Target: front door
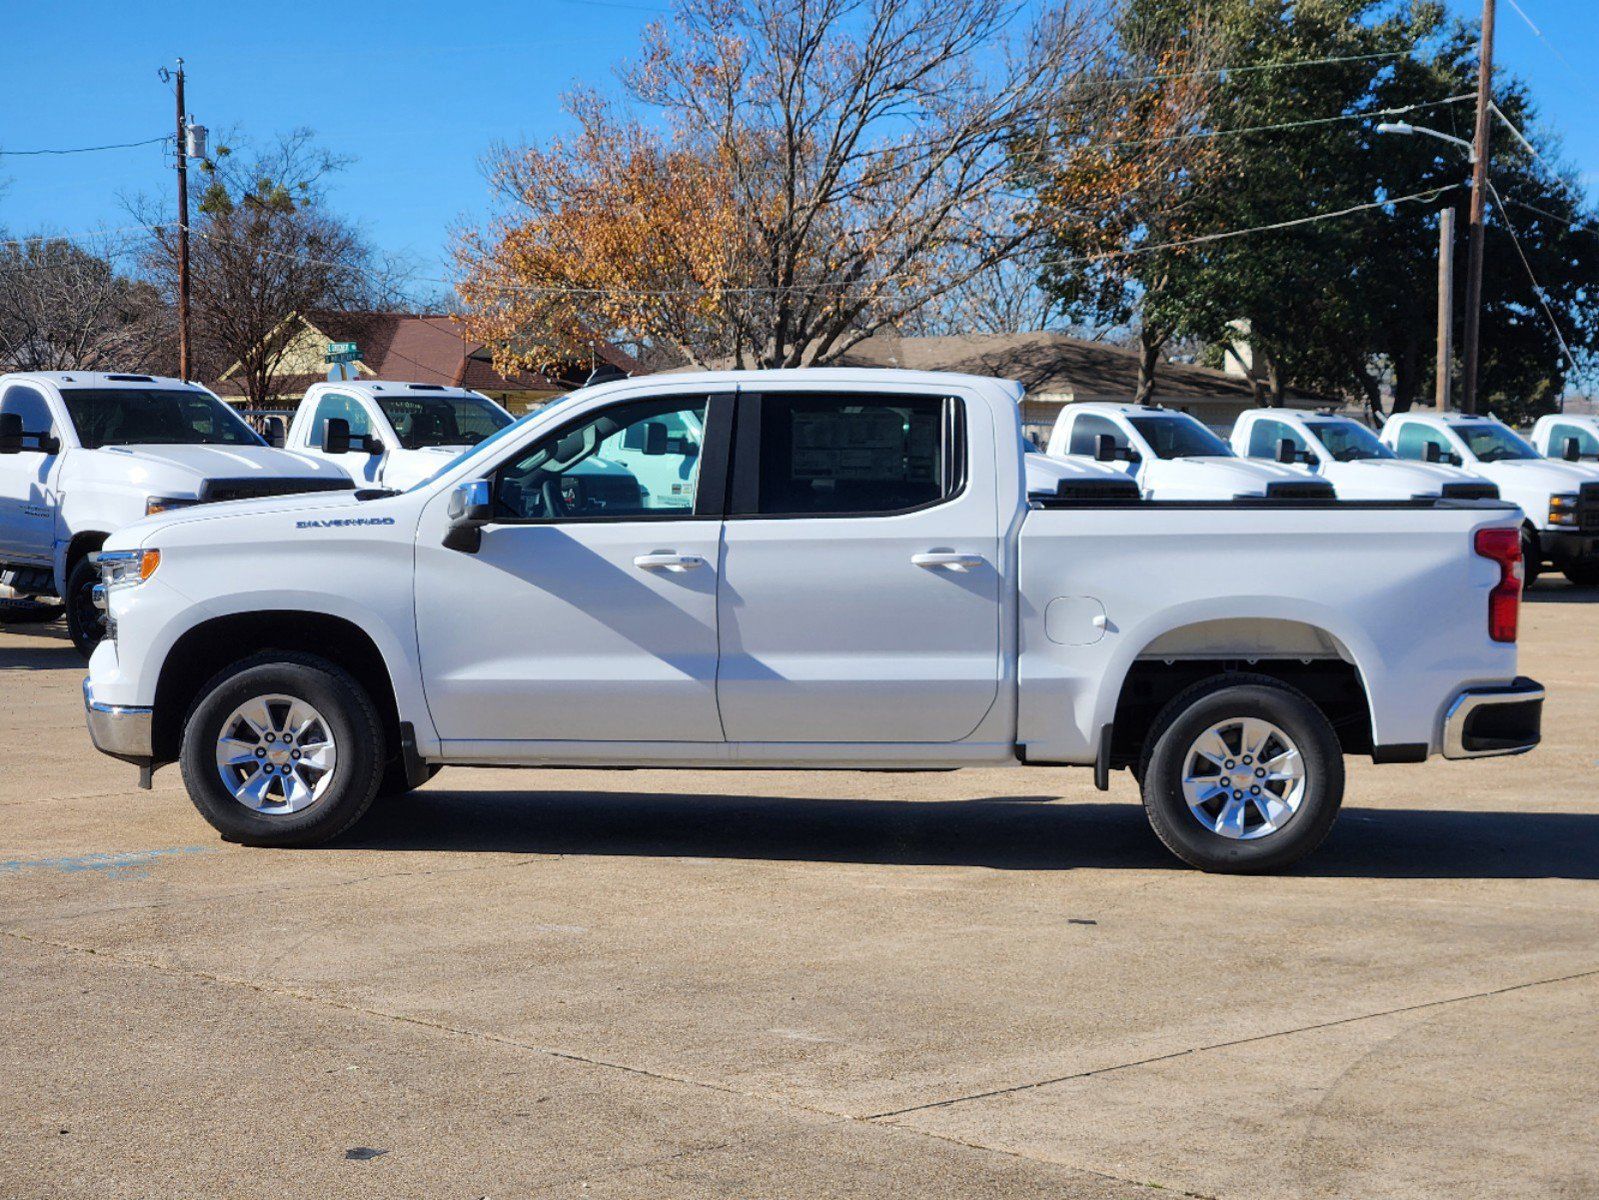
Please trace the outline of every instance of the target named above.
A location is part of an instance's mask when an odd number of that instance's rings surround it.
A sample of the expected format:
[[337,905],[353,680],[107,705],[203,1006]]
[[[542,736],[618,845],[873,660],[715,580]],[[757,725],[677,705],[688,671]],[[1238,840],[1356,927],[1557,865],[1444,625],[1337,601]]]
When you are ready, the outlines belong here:
[[987,410],[955,396],[886,390],[773,392],[739,398],[732,497],[724,538],[719,616],[721,647],[719,702],[728,741],[768,743],[926,743],[959,741],[974,732],[997,699],[1000,661],[1000,534],[993,484],[995,434]]
[[[37,442],[31,437],[24,442],[26,448],[16,453],[0,454],[0,562],[47,565],[52,562],[54,542],[54,504],[50,494],[50,477],[57,458],[36,449]],[[0,396],[0,412],[18,414],[25,434],[50,434],[54,423],[46,398],[36,389],[15,383]]]
[[[454,741],[723,741],[716,701],[716,602],[725,472],[725,442],[732,400],[697,395],[620,402],[588,412],[510,455],[491,475],[497,521],[484,528],[477,553],[454,551],[425,534],[417,547],[416,608],[422,668],[428,706],[441,739]],[[659,460],[660,474],[682,481],[678,491],[647,488],[621,461],[642,451]],[[701,453],[721,439],[722,454]]]

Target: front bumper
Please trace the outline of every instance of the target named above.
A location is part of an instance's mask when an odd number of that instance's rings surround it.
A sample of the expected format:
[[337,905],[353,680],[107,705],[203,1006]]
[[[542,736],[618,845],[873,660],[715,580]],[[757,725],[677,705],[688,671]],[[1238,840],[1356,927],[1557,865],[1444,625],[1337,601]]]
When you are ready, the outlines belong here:
[[1468,689],[1459,694],[1451,704],[1444,718],[1443,753],[1449,760],[1525,753],[1538,745],[1541,737],[1541,710],[1545,695],[1542,685],[1527,677],[1518,677],[1513,683],[1503,686]]
[[1599,534],[1571,529],[1543,529],[1538,532],[1540,550],[1545,558],[1557,566],[1599,557]]
[[90,679],[84,678],[83,694],[87,727],[95,747],[107,755],[138,764],[147,764],[153,759],[153,708],[140,706],[122,706],[95,701]]

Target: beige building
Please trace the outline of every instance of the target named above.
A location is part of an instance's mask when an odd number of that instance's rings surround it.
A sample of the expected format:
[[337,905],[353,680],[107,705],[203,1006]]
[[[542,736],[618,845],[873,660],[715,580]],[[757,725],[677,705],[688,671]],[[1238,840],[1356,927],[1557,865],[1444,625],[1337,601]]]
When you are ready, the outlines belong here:
[[[354,342],[361,356],[350,366],[358,379],[385,379],[468,388],[485,394],[518,413],[582,385],[599,366],[629,374],[639,365],[623,351],[605,344],[597,345],[589,361],[570,364],[552,372],[503,375],[494,369],[488,347],[465,336],[462,326],[448,315],[383,312],[311,311],[288,318],[291,329],[273,407],[293,408],[311,384],[328,379],[329,365],[323,359],[331,342]],[[212,385],[223,398],[237,401],[245,398],[236,363]]]

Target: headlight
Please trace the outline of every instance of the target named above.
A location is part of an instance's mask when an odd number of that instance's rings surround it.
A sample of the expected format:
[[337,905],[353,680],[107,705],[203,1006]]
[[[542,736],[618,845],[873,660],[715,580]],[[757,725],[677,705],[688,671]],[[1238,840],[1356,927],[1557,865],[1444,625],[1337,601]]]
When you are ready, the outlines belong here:
[[1549,521],[1551,525],[1564,526],[1576,526],[1579,522],[1578,512],[1579,496],[1575,494],[1558,494],[1551,497],[1549,504]]
[[117,588],[140,584],[152,576],[159,567],[161,557],[159,549],[103,551],[94,556],[94,561],[100,571],[102,584],[108,592]]
[[178,497],[148,496],[146,502],[146,516],[192,506],[200,502],[195,497]]

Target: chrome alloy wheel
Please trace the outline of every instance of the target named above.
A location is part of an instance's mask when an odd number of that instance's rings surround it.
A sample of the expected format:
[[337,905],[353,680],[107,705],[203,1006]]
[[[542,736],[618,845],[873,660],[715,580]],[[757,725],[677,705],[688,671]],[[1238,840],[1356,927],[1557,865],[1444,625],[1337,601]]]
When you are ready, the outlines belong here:
[[1304,760],[1299,749],[1281,728],[1260,718],[1229,718],[1212,726],[1193,741],[1185,757],[1182,785],[1185,800],[1192,815],[1208,830],[1226,838],[1244,840],[1266,836],[1281,829],[1297,812],[1305,796],[1307,784]]
[[304,701],[287,695],[271,694],[254,698],[239,706],[222,724],[216,743],[215,763],[224,786],[240,804],[264,815],[297,813],[316,803],[327,791],[336,769],[337,751],[330,728],[320,712]]

